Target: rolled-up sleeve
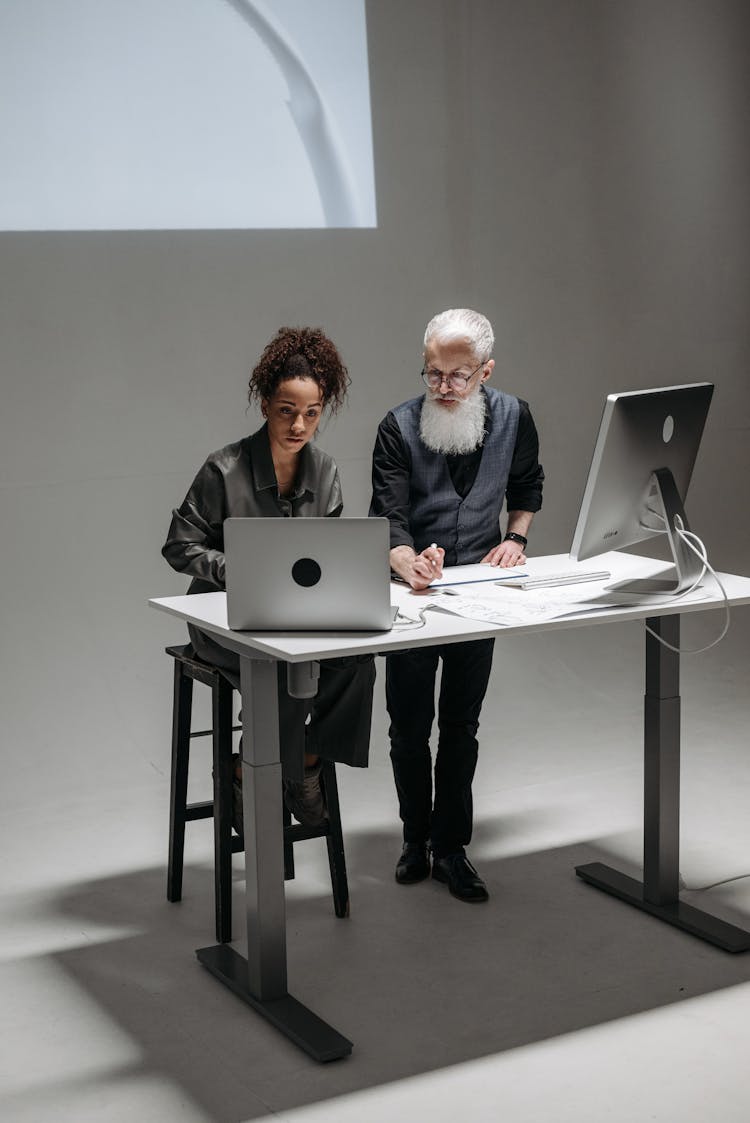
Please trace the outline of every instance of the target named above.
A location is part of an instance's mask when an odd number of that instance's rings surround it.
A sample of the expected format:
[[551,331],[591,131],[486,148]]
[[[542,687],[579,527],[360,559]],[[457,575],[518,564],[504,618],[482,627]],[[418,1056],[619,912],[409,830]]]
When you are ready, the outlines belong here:
[[518,399],[521,409],[520,413],[515,447],[506,490],[507,511],[521,511],[536,512],[541,509],[544,472],[538,460],[539,450],[539,440],[537,430],[528,405],[525,401]]
[[390,549],[402,545],[415,546],[409,527],[409,507],[411,462],[409,452],[393,414],[389,412],[378,428],[372,461],[372,497],[369,512],[370,516],[389,518],[390,528]]

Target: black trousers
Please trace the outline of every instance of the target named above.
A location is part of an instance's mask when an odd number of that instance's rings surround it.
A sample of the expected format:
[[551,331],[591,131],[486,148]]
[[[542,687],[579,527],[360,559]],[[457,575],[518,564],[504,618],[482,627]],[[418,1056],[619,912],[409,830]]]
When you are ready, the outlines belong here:
[[[289,696],[286,687],[286,663],[278,663],[280,737],[284,778],[295,780],[303,778],[302,763],[304,751],[356,767],[368,767],[369,749],[375,675],[375,664],[373,655],[321,660],[317,695],[311,699],[299,699]],[[218,667],[235,688],[239,690],[239,656],[218,644],[205,633],[189,624],[188,629],[193,647],[200,658]]]
[[[386,657],[386,698],[390,720],[391,757],[405,842],[425,843],[430,839],[435,856],[442,857],[462,850],[470,842],[473,822],[472,782],[477,762],[479,717],[491,670],[494,640],[488,639],[448,645],[425,647]],[[434,800],[433,804],[432,761],[429,742],[435,711],[435,681],[440,658],[443,662],[438,708],[438,743],[434,772]]]

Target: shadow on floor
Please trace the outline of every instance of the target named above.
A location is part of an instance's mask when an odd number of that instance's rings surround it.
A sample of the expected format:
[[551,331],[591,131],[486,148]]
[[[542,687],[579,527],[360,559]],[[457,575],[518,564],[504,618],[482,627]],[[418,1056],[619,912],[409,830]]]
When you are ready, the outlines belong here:
[[[324,851],[301,860],[287,900],[289,991],[356,1043],[350,1059],[323,1066],[311,1061],[214,980],[196,961],[193,949],[213,943],[211,869],[187,867],[184,902],[174,906],[165,902],[163,870],[150,869],[79,886],[58,901],[63,913],[103,924],[124,923],[142,930],[138,935],[63,951],[53,959],[130,1036],[143,1060],[143,1071],[165,1075],[210,1118],[234,1123],[435,1070],[656,1008],[750,980],[750,955],[729,955],[639,913],[583,884],[572,872],[576,863],[618,860],[593,842],[480,863],[492,895],[489,904],[470,907],[451,898],[444,887],[428,881],[412,887],[398,887],[391,877],[398,841],[391,832],[355,835],[347,840],[353,913],[346,921],[335,918],[326,881]],[[236,934],[241,930],[244,912],[240,864],[235,885]]]

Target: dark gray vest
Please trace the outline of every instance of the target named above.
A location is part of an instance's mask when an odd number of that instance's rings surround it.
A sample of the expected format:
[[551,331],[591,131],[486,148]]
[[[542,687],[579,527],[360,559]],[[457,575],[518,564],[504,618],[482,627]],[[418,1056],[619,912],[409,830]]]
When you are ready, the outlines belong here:
[[516,439],[520,410],[518,398],[484,386],[481,391],[486,397],[487,407],[492,419],[491,433],[486,437],[476,478],[470,492],[462,499],[453,486],[445,455],[428,450],[418,435],[423,397],[413,399],[397,407],[393,412],[411,457],[409,527],[418,553],[434,542],[446,549],[446,564],[469,564],[478,562],[500,539],[500,520]]

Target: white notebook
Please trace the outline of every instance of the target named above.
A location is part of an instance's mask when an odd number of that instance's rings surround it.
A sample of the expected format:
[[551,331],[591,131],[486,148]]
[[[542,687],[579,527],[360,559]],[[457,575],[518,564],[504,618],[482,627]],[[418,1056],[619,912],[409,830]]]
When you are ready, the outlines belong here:
[[507,581],[511,582],[529,576],[523,567],[503,568],[486,564],[478,563],[469,565],[445,567],[440,578],[434,579],[429,586],[437,588],[442,586],[492,581]]

